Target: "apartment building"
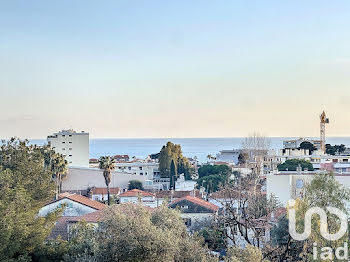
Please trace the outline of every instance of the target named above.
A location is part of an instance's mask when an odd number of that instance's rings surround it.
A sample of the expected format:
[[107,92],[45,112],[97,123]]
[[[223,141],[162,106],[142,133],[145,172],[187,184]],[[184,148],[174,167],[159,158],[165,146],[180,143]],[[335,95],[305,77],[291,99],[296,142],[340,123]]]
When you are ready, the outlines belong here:
[[89,167],[89,133],[83,132],[77,132],[72,129],[67,130],[63,130],[53,134],[47,137],[47,142],[55,152],[59,153],[65,156],[69,166],[84,167]]

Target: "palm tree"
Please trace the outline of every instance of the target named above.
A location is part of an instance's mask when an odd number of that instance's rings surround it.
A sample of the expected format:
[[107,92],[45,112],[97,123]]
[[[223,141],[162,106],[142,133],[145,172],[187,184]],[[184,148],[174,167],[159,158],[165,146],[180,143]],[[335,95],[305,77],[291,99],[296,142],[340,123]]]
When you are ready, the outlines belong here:
[[103,169],[103,174],[107,188],[108,200],[108,205],[110,205],[110,190],[109,185],[111,181],[111,171],[115,169],[115,159],[112,158],[108,156],[103,156],[105,157],[100,157],[99,162],[99,168],[102,169]]
[[57,187],[56,194],[56,199],[61,192],[62,184],[63,179],[67,176],[68,172],[68,164],[65,158],[62,154],[54,153],[55,154],[50,153],[50,157],[46,159],[45,160],[45,165],[49,164],[50,168],[53,173],[53,177],[55,178]]
[[209,162],[212,158],[212,155],[208,154],[207,157],[207,158]]

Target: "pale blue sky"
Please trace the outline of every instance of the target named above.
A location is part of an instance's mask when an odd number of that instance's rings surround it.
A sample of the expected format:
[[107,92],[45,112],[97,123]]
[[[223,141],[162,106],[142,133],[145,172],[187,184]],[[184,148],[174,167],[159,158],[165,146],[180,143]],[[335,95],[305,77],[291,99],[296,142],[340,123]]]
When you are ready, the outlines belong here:
[[1,94],[0,111],[0,137],[18,136],[32,138],[42,138],[51,132],[70,127],[91,132],[91,137],[221,137],[244,136],[255,131],[272,136],[318,136],[318,115],[324,108],[332,119],[328,129],[328,135],[350,135],[350,1],[190,1],[130,1],[74,1],[70,0],[32,1],[0,0],[0,90]]

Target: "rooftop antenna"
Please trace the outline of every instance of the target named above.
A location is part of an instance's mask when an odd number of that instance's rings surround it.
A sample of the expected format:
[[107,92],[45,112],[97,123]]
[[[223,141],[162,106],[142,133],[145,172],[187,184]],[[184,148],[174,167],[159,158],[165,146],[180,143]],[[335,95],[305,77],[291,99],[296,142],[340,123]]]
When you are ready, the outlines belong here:
[[327,118],[325,113],[324,110],[320,116],[320,135],[321,149],[325,154],[326,150],[326,130],[325,125],[328,124],[329,124],[329,118]]

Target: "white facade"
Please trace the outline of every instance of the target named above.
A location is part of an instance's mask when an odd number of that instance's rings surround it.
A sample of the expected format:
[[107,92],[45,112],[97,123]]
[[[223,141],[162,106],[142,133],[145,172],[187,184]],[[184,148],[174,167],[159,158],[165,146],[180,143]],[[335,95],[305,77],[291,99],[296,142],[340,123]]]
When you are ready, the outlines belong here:
[[[277,197],[284,207],[287,205],[289,200],[299,198],[303,196],[305,185],[311,181],[316,173],[317,172],[295,172],[289,171],[291,172],[281,172],[274,174],[270,174],[266,176],[267,182],[267,195],[269,196],[272,194]],[[345,187],[350,188],[350,175],[347,175],[335,173],[335,179]]]
[[146,206],[154,208],[158,207],[157,201],[156,200],[154,196],[128,196],[126,197],[120,197],[120,203],[123,204],[127,203],[140,204],[144,206]]
[[[67,178],[63,180],[62,185],[62,191],[84,191],[90,188],[96,187],[97,188],[106,188],[105,181],[103,175],[103,171],[99,169],[93,168],[85,168],[71,167],[68,174]],[[119,187],[120,189],[124,189],[128,188],[129,181],[134,180],[138,180],[142,182],[145,188],[146,176],[142,175],[136,175],[128,173],[123,172],[119,171],[112,171],[112,175],[111,180],[110,187],[113,188]]]
[[79,216],[94,212],[97,210],[95,209],[71,200],[66,198],[64,198],[57,201],[47,205],[43,207],[39,210],[39,216],[45,216],[63,206],[65,206],[64,212],[63,212],[62,216]]
[[184,175],[185,174],[180,174],[180,175],[179,179],[176,180],[175,185],[175,191],[192,191],[194,190],[196,185],[196,181],[189,180],[185,180]]
[[153,162],[143,162],[137,161],[139,162],[134,162],[116,163],[116,171],[117,171],[143,177],[144,183],[144,188],[149,189],[153,189],[153,181],[154,177],[159,175],[159,163]]
[[234,150],[223,150],[219,152],[220,153],[216,155],[216,161],[223,162],[231,163],[237,165],[239,161],[238,159],[241,152],[241,150],[237,150],[233,149]]
[[61,154],[65,156],[69,166],[85,167],[89,167],[89,133],[82,132],[78,133],[71,129],[69,130],[63,130],[59,132],[49,136],[47,138],[48,143],[54,151]]

